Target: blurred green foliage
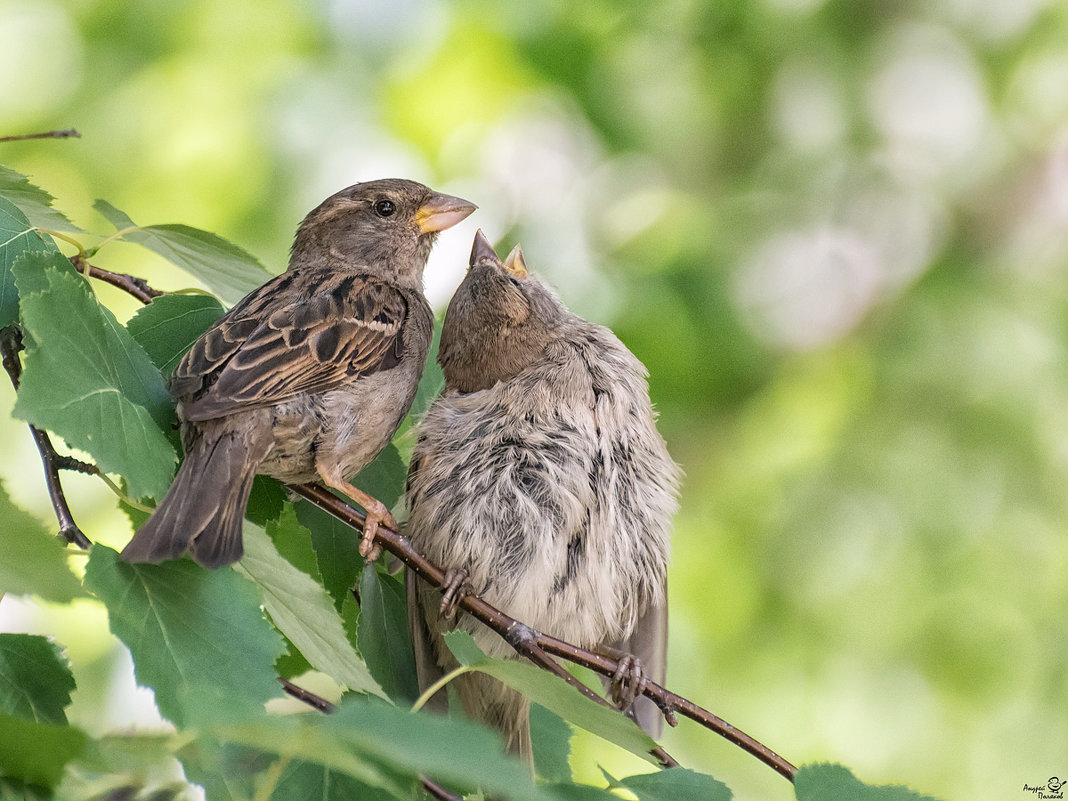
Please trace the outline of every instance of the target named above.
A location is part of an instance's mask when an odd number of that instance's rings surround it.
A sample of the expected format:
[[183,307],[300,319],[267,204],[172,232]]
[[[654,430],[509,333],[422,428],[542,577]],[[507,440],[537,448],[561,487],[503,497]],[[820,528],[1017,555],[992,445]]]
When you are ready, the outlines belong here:
[[[845,761],[867,780],[903,782],[945,798],[1005,797],[1060,771],[1068,748],[1068,358],[1068,7],[1053,0],[774,0],[496,4],[483,0],[154,2],[0,0],[0,74],[21,76],[0,86],[0,135],[76,126],[82,140],[0,143],[0,160],[49,190],[80,227],[107,234],[91,202],[104,196],[144,223],[184,223],[222,234],[280,271],[296,221],[327,194],[357,180],[403,174],[473,199],[482,206],[468,228],[444,235],[427,280],[439,306],[458,279],[474,225],[508,244],[521,239],[531,267],[556,285],[572,309],[611,326],[648,367],[664,433],[688,475],[675,535],[669,684],[796,761]],[[786,797],[779,777],[685,722],[664,743],[682,762],[730,780],[739,797]],[[24,427],[3,422],[1,475],[12,495],[47,521],[49,509]],[[117,546],[129,536],[106,491],[74,478],[71,502],[84,529]],[[75,635],[6,600],[0,627],[67,631],[69,648],[112,660]],[[80,678],[71,715],[79,722],[109,719],[100,699],[107,673]],[[132,250],[126,270],[176,289],[173,270]],[[96,289],[121,318],[137,304],[106,287]],[[627,756],[596,755],[617,776]]]

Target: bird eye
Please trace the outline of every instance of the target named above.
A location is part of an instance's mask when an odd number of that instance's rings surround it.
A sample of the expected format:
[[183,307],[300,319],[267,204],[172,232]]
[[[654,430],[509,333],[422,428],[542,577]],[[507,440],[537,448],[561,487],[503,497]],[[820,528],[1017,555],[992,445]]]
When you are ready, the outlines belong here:
[[395,213],[396,208],[395,205],[392,201],[386,199],[382,199],[375,202],[373,208],[378,215],[384,217],[388,217]]

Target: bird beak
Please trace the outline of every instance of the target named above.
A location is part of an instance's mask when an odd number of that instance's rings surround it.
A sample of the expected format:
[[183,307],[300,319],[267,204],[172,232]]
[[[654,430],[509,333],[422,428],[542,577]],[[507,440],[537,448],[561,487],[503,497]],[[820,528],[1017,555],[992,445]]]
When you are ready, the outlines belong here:
[[469,261],[469,265],[472,267],[481,262],[486,261],[493,264],[499,264],[499,258],[488,240],[480,229],[476,232]]
[[420,232],[424,234],[434,232],[442,231],[451,227],[463,220],[476,210],[477,206],[469,201],[453,196],[436,193],[416,211],[415,219]]
[[526,278],[528,274],[520,244],[517,243],[505,259],[503,263],[504,268],[515,277],[520,278]]

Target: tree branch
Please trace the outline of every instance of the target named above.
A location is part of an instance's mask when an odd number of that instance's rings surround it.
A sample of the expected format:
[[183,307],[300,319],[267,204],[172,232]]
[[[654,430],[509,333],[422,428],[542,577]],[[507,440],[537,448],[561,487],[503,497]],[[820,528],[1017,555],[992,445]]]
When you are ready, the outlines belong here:
[[81,138],[81,133],[74,129],[65,129],[63,130],[55,130],[43,132],[18,135],[10,135],[0,137],[0,142],[8,142],[37,139],[54,138]]
[[[59,479],[59,469],[71,469],[83,472],[95,472],[98,468],[67,456],[62,456],[57,453],[47,433],[33,425],[28,425],[41,459],[48,491],[60,529],[60,535],[70,543],[84,549],[90,548],[91,542],[75,523]],[[0,350],[3,366],[17,392],[21,376],[21,365],[18,354],[23,347],[21,330],[16,324],[0,330]]]
[[127,274],[114,272],[91,265],[83,254],[79,253],[70,257],[70,261],[78,271],[87,276],[99,279],[126,292],[145,304],[165,293],[150,286],[144,279]]

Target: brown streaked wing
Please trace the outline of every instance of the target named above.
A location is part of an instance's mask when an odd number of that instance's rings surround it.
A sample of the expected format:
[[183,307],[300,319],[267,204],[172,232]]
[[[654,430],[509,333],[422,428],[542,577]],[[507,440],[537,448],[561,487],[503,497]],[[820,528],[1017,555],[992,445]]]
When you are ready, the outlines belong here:
[[[403,350],[401,330],[408,308],[403,294],[398,289],[365,276],[329,274],[321,279],[317,292],[303,300],[272,311],[270,307],[262,309],[255,327],[230,353],[211,376],[205,376],[205,389],[183,408],[187,420],[207,420],[240,409],[269,406],[302,394],[326,392],[353,378],[393,365]],[[225,352],[226,346],[204,344],[201,353]],[[231,331],[243,326],[240,321],[234,321]],[[223,341],[234,335],[223,333]]]

